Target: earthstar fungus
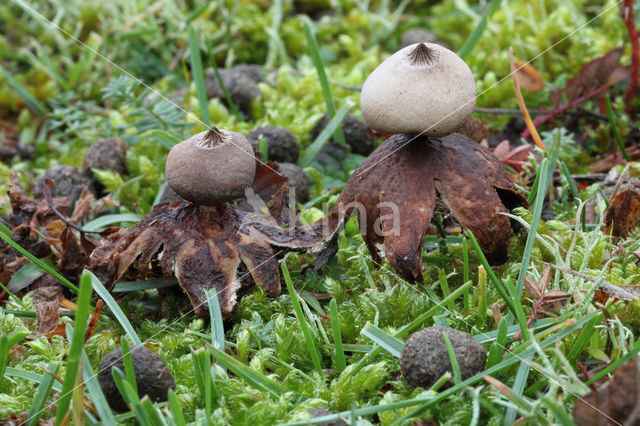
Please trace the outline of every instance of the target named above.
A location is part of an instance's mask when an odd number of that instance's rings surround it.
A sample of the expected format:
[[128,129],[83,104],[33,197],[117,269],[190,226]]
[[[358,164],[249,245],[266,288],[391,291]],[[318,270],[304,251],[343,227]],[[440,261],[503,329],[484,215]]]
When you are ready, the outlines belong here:
[[[323,224],[324,248],[316,264],[317,269],[337,251],[334,235],[353,213],[357,213],[362,236],[377,266],[384,257],[402,278],[411,282],[422,282],[422,244],[439,199],[460,224],[473,232],[490,264],[505,263],[512,234],[509,218],[503,214],[515,207],[528,205],[526,199],[517,189],[499,160],[487,149],[465,136],[453,132],[467,122],[475,105],[475,86],[471,72],[465,63],[451,51],[435,44],[419,43],[401,49],[376,68],[365,82],[361,94],[361,110],[370,127],[382,133],[396,133],[379,146],[353,173]],[[313,235],[321,225],[315,224],[304,231]]]
[[187,201],[157,204],[150,214],[129,229],[121,229],[108,235],[91,254],[90,267],[110,290],[120,278],[144,279],[162,276],[166,278],[177,277],[180,286],[190,299],[196,314],[202,316],[209,313],[205,290],[217,291],[223,316],[228,318],[236,302],[236,293],[240,286],[240,277],[235,276],[242,261],[256,283],[264,288],[268,296],[277,297],[280,292],[280,278],[277,260],[269,244],[269,239],[252,227],[251,223],[269,227],[280,228],[260,214],[244,211],[229,202],[242,196],[253,181],[256,170],[256,159],[248,141],[239,134],[213,128],[198,134],[173,147],[167,158],[166,167],[167,180],[172,189]]
[[167,181],[173,190],[183,198],[194,203],[207,206],[216,205],[241,197],[246,189],[253,181],[255,173],[255,160],[252,147],[245,137],[237,133],[218,129],[214,127],[204,132],[199,133],[173,147],[167,158],[165,170]]

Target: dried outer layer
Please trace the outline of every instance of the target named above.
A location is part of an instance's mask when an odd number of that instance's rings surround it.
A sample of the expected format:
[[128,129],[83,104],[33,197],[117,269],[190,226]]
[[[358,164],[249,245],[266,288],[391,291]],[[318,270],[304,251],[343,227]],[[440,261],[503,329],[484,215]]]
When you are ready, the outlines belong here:
[[[411,141],[407,135],[393,135],[371,154],[352,175],[328,217],[313,225],[292,230],[282,230],[267,224],[255,223],[254,227],[264,233],[271,244],[296,248],[309,248],[335,251],[334,245],[330,244],[345,219],[357,211],[362,235],[376,264],[381,262],[379,246],[383,244],[386,258],[398,274],[410,282],[421,282],[421,250],[422,242],[432,217],[437,194],[460,224],[473,232],[489,262],[494,265],[506,262],[510,238],[512,234],[509,218],[501,214],[517,206],[527,206],[527,201],[514,185],[501,163],[491,152],[465,136],[455,133],[445,137]],[[332,255],[325,252],[322,257],[325,262]]]
[[424,236],[432,216],[437,193],[462,226],[473,232],[490,263],[499,264],[506,261],[509,241],[512,234],[509,219],[500,213],[517,206],[528,204],[523,195],[519,193],[501,164],[488,150],[459,133],[436,139],[423,138],[410,142],[407,135],[395,135],[388,139],[355,171],[337,202],[337,208],[348,210],[349,203],[360,202],[365,208],[358,206],[362,233],[375,261],[379,260],[376,244],[383,242],[387,260],[402,277],[410,281],[421,281],[421,247]]
[[217,291],[223,316],[227,318],[236,302],[236,292],[240,285],[235,273],[241,259],[247,267],[255,282],[263,287],[270,296],[274,297],[280,294],[280,279],[277,261],[264,236],[250,227],[242,226],[240,212],[227,203],[212,210],[206,210],[188,202],[160,203],[141,221],[128,230],[122,229],[108,236],[101,245],[91,254],[90,267],[109,289],[131,268],[141,280],[161,273],[168,278],[175,274],[181,287],[188,296],[197,315],[205,315],[208,311],[204,290],[211,289]]

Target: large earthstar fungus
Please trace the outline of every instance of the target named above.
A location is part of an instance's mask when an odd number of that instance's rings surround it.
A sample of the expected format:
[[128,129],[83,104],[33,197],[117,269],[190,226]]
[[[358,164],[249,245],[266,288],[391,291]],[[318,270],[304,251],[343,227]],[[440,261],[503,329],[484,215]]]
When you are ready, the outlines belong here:
[[506,262],[512,232],[510,219],[503,214],[518,206],[527,206],[527,200],[517,189],[501,163],[490,151],[467,137],[454,132],[467,122],[475,105],[475,87],[471,71],[455,53],[436,44],[418,43],[401,49],[376,68],[364,83],[361,94],[361,108],[368,125],[382,133],[395,133],[369,156],[352,175],[328,216],[323,222],[299,229],[297,235],[312,241],[312,235],[322,235],[324,247],[316,263],[321,265],[336,252],[335,243],[328,243],[353,212],[358,215],[361,233],[376,265],[384,258],[403,279],[413,282],[422,282],[422,243],[432,218],[438,198],[460,225],[473,232],[489,262],[494,265]]
[[[176,276],[180,286],[189,298],[196,314],[202,316],[209,313],[205,290],[217,291],[223,317],[229,316],[236,302],[236,294],[242,281],[237,272],[242,261],[255,283],[263,287],[270,297],[279,296],[281,287],[278,262],[266,236],[255,229],[251,224],[281,229],[275,222],[258,213],[246,211],[229,202],[244,195],[245,191],[253,182],[256,171],[256,160],[251,145],[242,135],[214,128],[198,134],[173,147],[168,156],[166,166],[167,181],[173,190],[186,201],[159,204],[144,218],[130,229],[120,229],[108,235],[91,254],[90,267],[110,290],[121,278],[140,279]],[[261,174],[271,167],[263,165],[259,169]],[[292,244],[284,241],[284,247]]]

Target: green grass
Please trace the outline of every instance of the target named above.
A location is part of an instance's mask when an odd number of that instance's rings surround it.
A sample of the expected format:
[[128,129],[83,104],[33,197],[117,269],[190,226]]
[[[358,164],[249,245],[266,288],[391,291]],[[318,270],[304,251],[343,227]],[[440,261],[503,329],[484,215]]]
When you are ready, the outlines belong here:
[[[489,265],[472,233],[424,238],[422,285],[406,283],[386,263],[375,265],[352,218],[338,237],[338,253],[318,274],[310,267],[316,256],[295,251],[281,256],[282,295],[272,298],[253,285],[240,289],[232,315],[223,319],[216,292],[205,293],[209,315],[196,318],[176,279],[162,277],[156,260],[149,265],[155,278],[147,281],[127,274],[109,292],[92,272],[64,275],[55,255],[23,249],[25,234],[14,228],[8,203],[0,204],[0,246],[28,260],[0,286],[8,295],[0,304],[0,418],[26,412],[33,425],[39,420],[91,424],[310,424],[342,419],[347,423],[410,424],[423,417],[439,424],[509,424],[522,417],[526,423],[572,424],[571,411],[576,399],[590,391],[588,385],[612,372],[640,351],[636,304],[610,300],[606,315],[590,301],[601,283],[636,285],[640,271],[633,253],[640,249],[638,230],[617,243],[603,233],[599,222],[608,204],[604,185],[580,186],[574,175],[589,174],[591,162],[611,152],[613,139],[624,156],[631,121],[623,114],[622,86],[612,90],[606,100],[608,121],[590,123],[579,146],[566,130],[545,131],[566,122],[564,115],[541,129],[547,152],[536,151],[519,182],[532,207],[507,214],[518,226],[505,265]],[[164,163],[170,148],[212,124],[244,134],[257,126],[272,125],[289,129],[300,142],[300,165],[310,183],[310,201],[297,206],[305,223],[323,217],[364,157],[348,153],[329,165],[317,161],[331,139],[346,143],[342,124],[348,113],[360,115],[358,90],[372,70],[397,49],[404,29],[426,27],[466,60],[475,75],[479,106],[511,108],[515,99],[511,84],[495,85],[508,66],[506,50],[512,45],[517,59],[530,60],[548,84],[541,92],[524,93],[530,109],[549,108],[548,91],[564,85],[586,62],[625,42],[626,32],[616,7],[547,52],[539,54],[595,15],[576,0],[550,8],[544,3],[493,1],[473,7],[454,0],[401,2],[331,2],[332,9],[312,10],[319,2],[195,1],[94,2],[13,0],[0,5],[0,26],[12,29],[10,34],[0,34],[0,124],[15,127],[21,144],[33,146],[35,158],[12,157],[0,165],[0,192],[5,195],[14,172],[31,195],[32,185],[44,170],[60,164],[80,166],[91,142],[116,136],[128,143],[127,172],[93,171],[111,199],[93,202],[90,214],[78,224],[89,232],[133,225],[158,204],[165,188]],[[428,389],[412,389],[397,372],[404,342],[412,333],[435,324],[467,332],[487,350],[487,366],[466,380],[447,334],[444,341],[452,369]],[[24,291],[44,271],[62,284],[65,298],[77,303],[76,311],[61,310],[60,321],[68,330],[67,336],[27,338],[36,328],[36,300]],[[156,403],[139,393],[128,348],[141,343],[164,359],[177,384],[165,402]],[[522,290],[525,277],[538,280],[544,261],[558,265],[549,287],[573,294],[555,317],[537,317],[527,326],[535,302]],[[220,71],[242,63],[255,64],[264,82],[259,84],[261,96],[242,117],[220,77]],[[112,373],[130,411],[113,413],[96,378],[101,357],[122,345],[125,370]],[[86,324],[93,309],[92,291],[105,302],[94,334],[85,341]],[[206,97],[205,73],[208,66],[217,77],[224,95],[215,99]],[[496,133],[512,116],[477,115]],[[583,377],[577,364],[599,361],[604,367],[589,380]],[[328,408],[330,416],[309,420],[309,408]],[[313,139],[310,132],[326,112],[328,125]],[[48,237],[43,225],[29,237],[41,242]],[[105,56],[113,65],[72,39],[70,34]],[[66,35],[37,16],[39,12],[65,30]],[[596,100],[582,105],[589,112],[599,112]],[[257,154],[267,161],[265,142],[260,142]],[[122,75],[120,66],[150,87]],[[543,208],[554,213],[554,220],[544,220]],[[631,162],[629,172],[637,178],[637,165]],[[62,384],[44,369],[62,376]],[[211,249],[224,250],[221,240]]]
[[[72,394],[76,385],[76,378],[81,372],[81,357],[90,306],[89,302],[92,294],[92,286],[89,272],[85,271],[82,276],[79,290],[77,303],[78,307],[74,321],[74,328],[67,327],[67,338],[72,339],[67,358],[66,371],[60,397],[58,401],[56,413],[55,424],[59,425],[68,414],[69,406],[70,408]],[[68,332],[72,329],[72,334]]]

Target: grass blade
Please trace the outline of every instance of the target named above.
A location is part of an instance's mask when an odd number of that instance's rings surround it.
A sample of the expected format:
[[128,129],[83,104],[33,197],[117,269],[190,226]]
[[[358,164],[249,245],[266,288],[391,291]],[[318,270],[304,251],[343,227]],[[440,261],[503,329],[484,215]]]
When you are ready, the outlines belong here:
[[[521,363],[516,374],[515,380],[511,390],[510,400],[515,401],[522,399],[522,395],[526,385],[530,370],[530,365],[527,363],[532,360],[533,355],[529,355]],[[505,418],[503,424],[507,426],[511,425],[515,420],[517,413],[516,409],[513,407],[509,407],[506,412]]]
[[139,397],[135,375],[134,367],[128,341],[124,335],[121,339],[122,356],[125,370],[125,375],[126,379],[131,385],[135,394]]
[[[304,32],[312,59],[317,71],[318,76],[321,86],[329,118],[333,119],[336,115],[335,107],[326,71],[320,53],[316,38],[311,26],[310,18],[306,17],[304,19]],[[337,128],[334,132],[334,137],[338,143],[347,146],[344,135],[341,128]]]
[[90,398],[103,423],[107,425],[117,424],[116,420],[103,392],[98,383],[97,376],[94,372],[85,350],[83,349],[82,353],[83,365],[83,376],[85,385],[89,393]]
[[9,71],[5,70],[0,64],[0,72],[3,76],[7,82],[18,94],[22,98],[29,109],[35,113],[38,117],[42,119],[45,115],[48,109],[39,101],[25,88],[16,80],[13,77]]
[[1,387],[4,376],[5,371],[7,367],[9,355],[9,349],[8,336],[4,335],[0,339],[0,385]]
[[278,399],[281,394],[289,391],[289,389],[259,373],[222,351],[215,348],[211,348],[212,354],[217,361],[229,369],[233,373],[246,381],[258,390],[269,393],[274,399]]
[[397,358],[400,358],[404,344],[402,341],[390,335],[374,325],[369,323],[362,329],[362,333],[381,347],[386,350],[392,355]]
[[[469,258],[468,247],[468,243],[466,238],[462,238],[463,258],[463,282],[466,283],[470,280]],[[466,310],[470,308],[470,295],[468,291],[466,291],[463,296],[463,305]]]
[[[11,292],[18,292],[34,282],[34,280],[42,275],[42,271],[35,263],[27,263],[18,269],[13,275],[9,281],[8,288]],[[54,268],[53,262],[49,259],[43,259],[43,263],[45,263]]]
[[335,131],[340,128],[340,125],[348,113],[349,106],[345,105],[333,116],[327,125],[317,137],[313,143],[308,147],[303,157],[299,162],[299,167],[304,168],[310,166],[313,161],[318,154],[319,153]]
[[77,294],[79,290],[77,286],[72,283],[58,272],[56,269],[42,261],[26,250],[4,233],[0,232],[0,238],[10,245],[15,249],[34,263],[41,269],[45,272],[51,275],[63,285],[68,288],[73,292]]
[[142,426],[152,426],[153,424],[150,417],[146,413],[141,404],[140,401],[130,383],[126,379],[125,374],[117,367],[112,367],[112,373],[116,386],[120,392],[126,404],[130,407],[132,407],[138,421]]
[[[467,235],[482,264],[487,272],[489,277],[494,284],[504,301],[516,318],[520,327],[524,338],[528,339],[529,335],[529,331],[527,327],[526,320],[523,314],[522,308],[518,299],[514,301],[507,292],[486,259],[475,237],[471,231],[467,230]],[[515,302],[519,303],[517,308]]]
[[12,230],[3,223],[0,220],[0,233],[1,233],[7,236],[11,237],[13,234]]
[[139,215],[135,214],[112,214],[108,215],[105,215],[95,219],[87,223],[83,226],[83,230],[88,231],[97,231],[101,229],[115,224],[130,223],[134,223],[139,221],[143,218]]
[[282,273],[294,307],[295,314],[298,320],[307,344],[308,349],[315,369],[320,373],[322,372],[320,357],[308,324],[304,316],[297,294],[294,289],[288,269],[285,260],[282,260],[281,267]]
[[615,116],[614,116],[609,95],[607,94],[605,97],[607,113],[610,124],[614,137],[622,155],[627,162],[631,162],[631,158],[625,148],[624,143],[619,133]]
[[499,324],[498,329],[498,334],[495,342],[491,346],[487,358],[487,366],[488,368],[499,363],[502,359],[506,345],[507,332],[508,330],[506,318],[502,317]]
[[[448,284],[447,273],[442,269],[438,270],[439,281],[440,287],[445,298],[452,293],[451,292]],[[455,312],[456,308],[455,304],[453,300],[452,300],[447,303],[448,310]]]
[[[41,374],[17,368],[7,367],[4,373],[4,376],[9,377],[17,377],[38,383],[42,383],[42,382],[48,374],[47,373]],[[62,386],[59,382],[55,381],[52,387],[53,391],[59,392],[62,390]]]
[[571,175],[567,165],[564,161],[559,160],[558,165],[559,163],[560,169],[568,183],[570,191],[574,199],[579,200],[579,191],[576,185],[575,181]]
[[211,289],[204,292],[206,296],[210,314],[211,338],[211,342],[214,347],[220,350],[224,350],[224,331],[223,320],[220,308],[218,296],[216,291]]
[[443,335],[443,339],[447,348],[447,350],[451,366],[452,367],[454,384],[458,384],[462,381],[461,376],[460,368],[457,359],[456,355],[450,340],[446,332]]
[[169,389],[168,397],[169,407],[170,412],[172,416],[173,421],[175,422],[176,426],[187,426],[186,420],[183,413],[180,405],[173,389]]
[[531,224],[529,228],[520,270],[516,286],[517,296],[518,301],[524,287],[524,279],[530,263],[531,255],[543,209],[545,196],[552,181],[554,171],[556,167],[557,160],[562,137],[562,132],[558,130],[553,145],[548,153],[549,157],[543,159],[540,168],[540,176],[539,185],[537,189]]
[[[44,374],[43,379],[39,385],[34,398],[32,407],[29,413],[27,421],[28,426],[37,425],[40,418],[49,394],[53,386],[55,379],[51,374]],[[47,367],[47,370],[57,374],[60,364],[54,362],[50,362]]]
[[68,353],[65,376],[60,398],[58,401],[58,407],[56,412],[55,425],[60,425],[70,407],[72,393],[76,382],[76,378],[81,367],[81,357],[90,306],[92,290],[91,279],[88,271],[85,270],[80,280],[80,287],[77,302],[77,308],[74,323],[73,332],[72,336],[71,346]]
[[98,295],[103,299],[114,315],[126,333],[135,345],[141,345],[142,341],[137,334],[126,316],[118,304],[110,293],[101,282],[91,271],[85,270],[83,276],[86,274],[89,278],[91,285]]
[[339,317],[338,312],[336,299],[332,298],[330,305],[330,315],[334,342],[335,346],[335,350],[336,364],[339,374],[346,368],[346,364],[345,357],[342,340]]
[[480,265],[478,268],[478,308],[476,320],[477,325],[483,329],[487,328],[486,327],[487,296],[487,274],[486,270],[484,266]]
[[213,400],[217,400],[219,396],[213,377],[211,369],[211,353],[208,348],[195,351],[197,352],[192,351],[191,357],[197,384],[202,398],[205,402],[205,413],[209,419],[211,415],[212,405]]
[[158,279],[147,280],[137,281],[125,281],[117,283],[115,285],[111,292],[113,293],[122,292],[126,292],[139,291],[163,288],[169,287],[173,286],[177,284],[177,279],[168,279],[160,278]]
[[593,333],[596,332],[595,325],[602,321],[603,315],[593,317],[592,321],[588,322],[585,326],[581,331],[566,357],[570,362],[575,361],[589,342]]
[[491,0],[484,14],[459,51],[458,54],[464,61],[473,50],[479,40],[482,36],[487,26],[488,20],[498,8],[503,0]]
[[204,79],[204,73],[198,40],[198,35],[193,27],[189,27],[189,45],[191,60],[191,67],[201,114],[200,113],[202,121],[207,128],[211,127],[211,121]]
[[224,83],[220,74],[219,69],[212,50],[210,40],[206,40],[206,44],[208,52],[209,61],[214,71],[216,78],[225,97],[227,104],[234,115],[240,122],[244,121],[242,115],[237,107],[233,101]]

